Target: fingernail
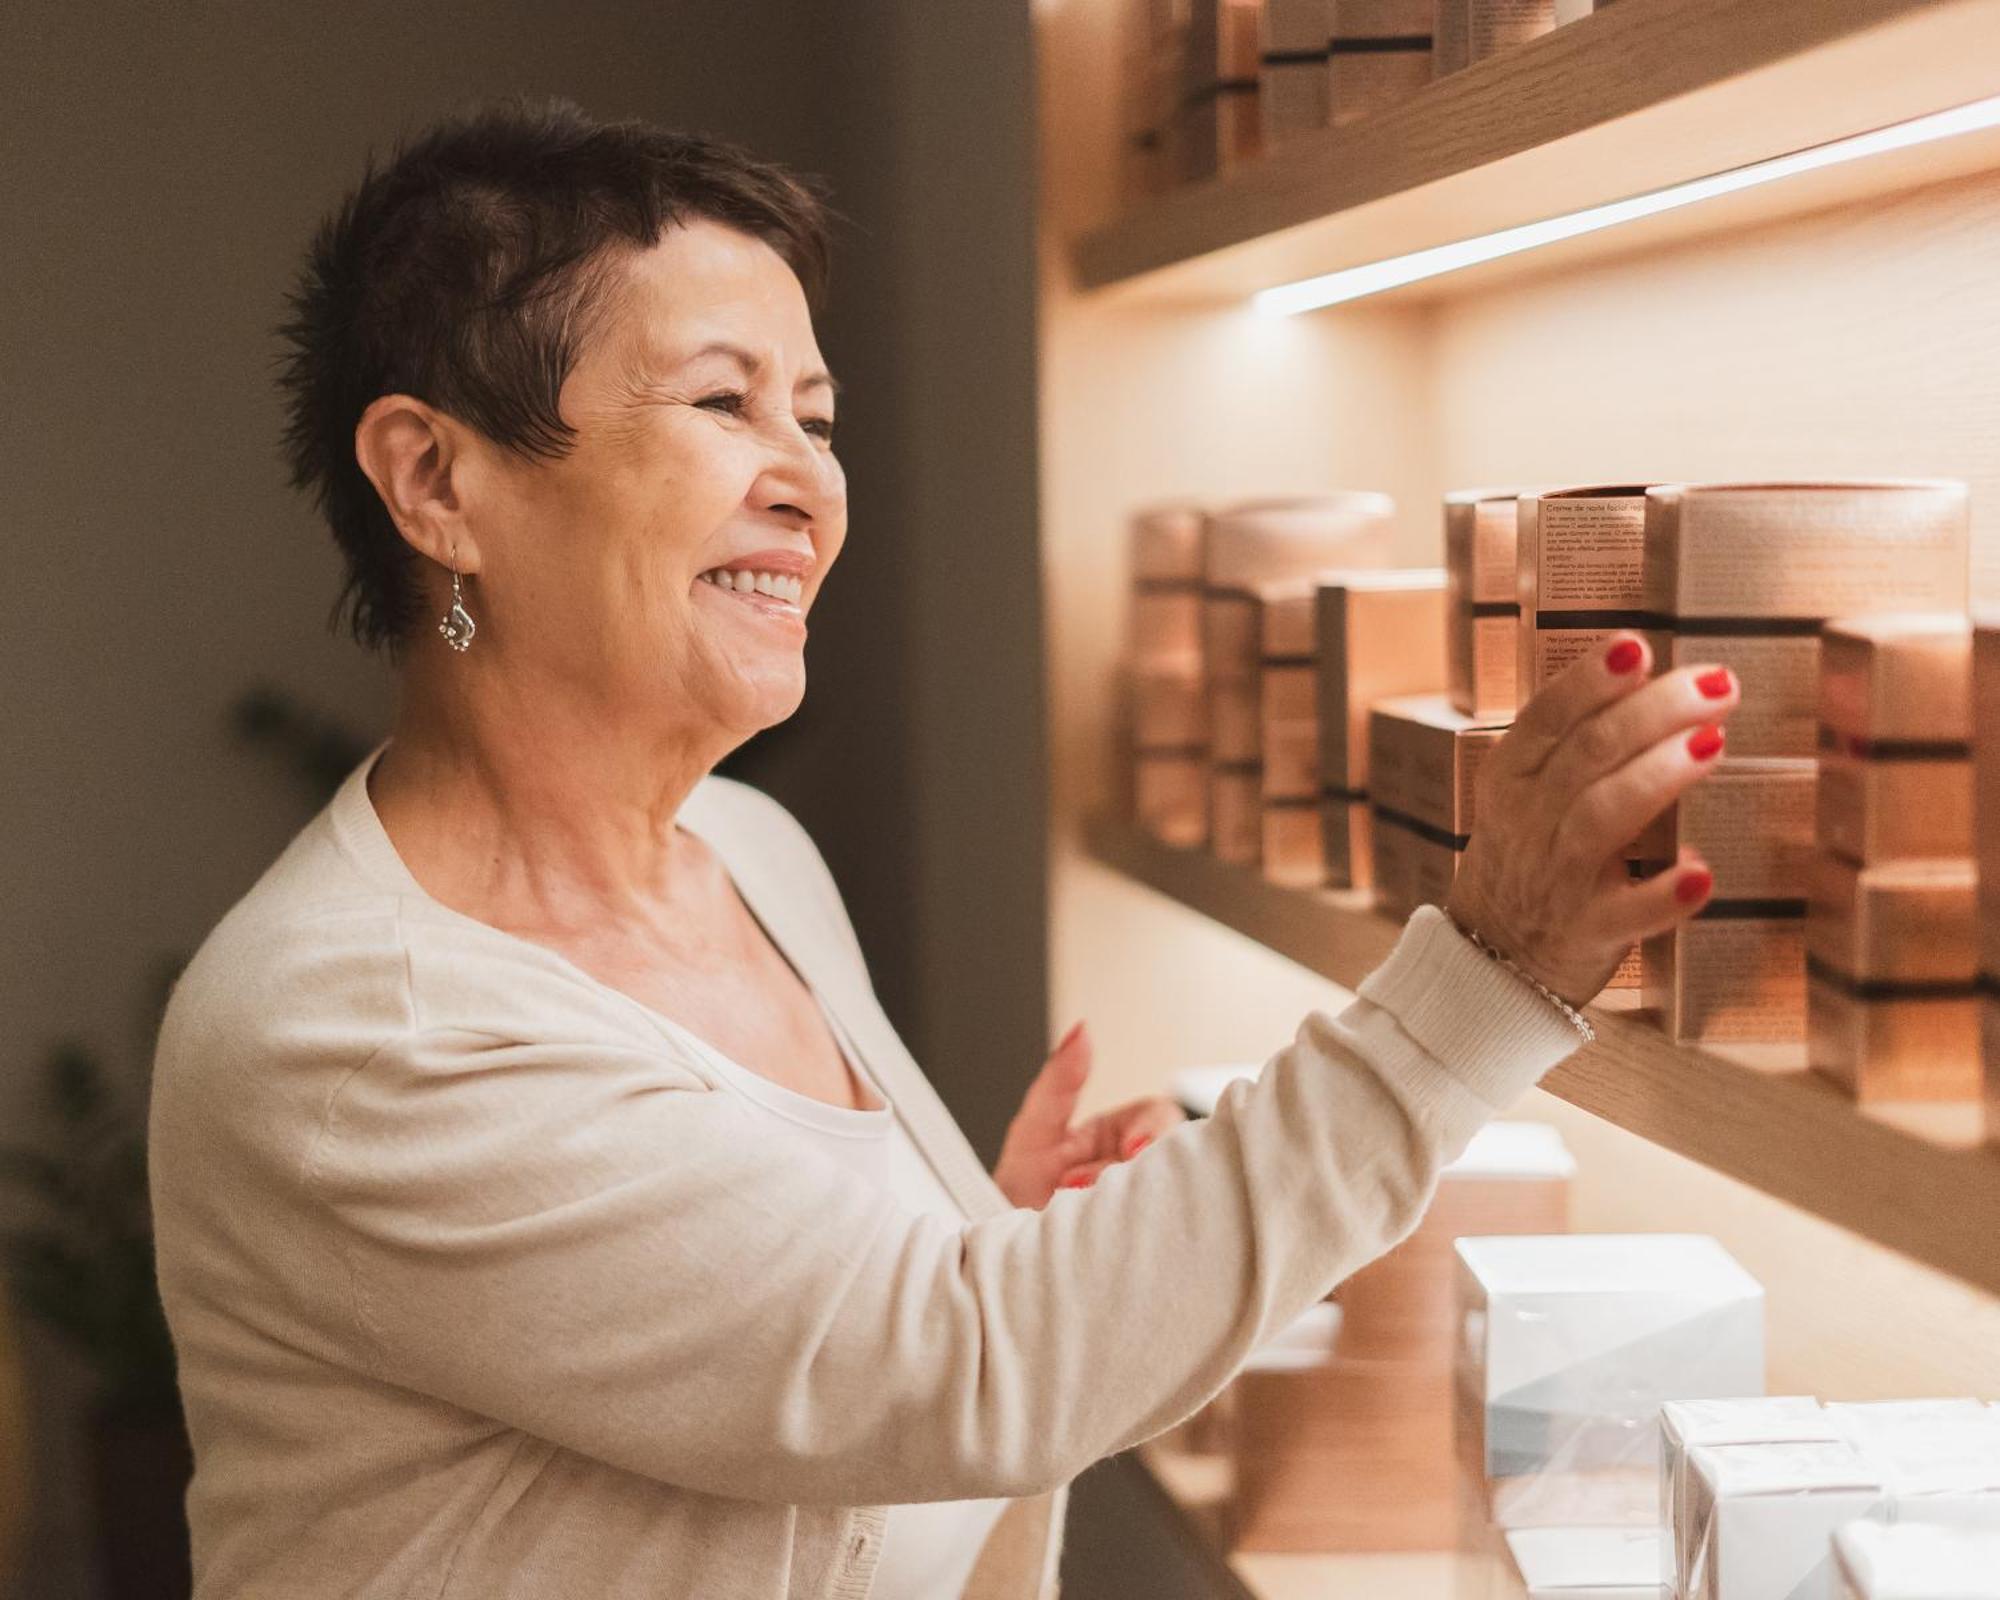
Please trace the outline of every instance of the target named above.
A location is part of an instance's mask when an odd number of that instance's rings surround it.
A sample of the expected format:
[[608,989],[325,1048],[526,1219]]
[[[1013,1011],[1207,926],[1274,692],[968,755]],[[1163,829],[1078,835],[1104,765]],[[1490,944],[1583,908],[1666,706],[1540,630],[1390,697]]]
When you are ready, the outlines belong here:
[[1060,1186],[1064,1188],[1083,1188],[1091,1186],[1095,1181],[1096,1174],[1092,1173],[1081,1173],[1072,1175],[1061,1180]]
[[1136,1136],[1125,1144],[1122,1152],[1123,1158],[1128,1160],[1134,1157],[1154,1141],[1154,1136],[1150,1134],[1142,1134]]
[[1687,748],[1691,756],[1698,760],[1705,761],[1715,756],[1723,748],[1724,736],[1722,728],[1716,725],[1708,725],[1695,731],[1687,740]]
[[1065,1048],[1077,1037],[1083,1026],[1083,1021],[1079,1018],[1062,1037],[1055,1048],[1058,1052]]
[[1635,670],[1640,664],[1642,653],[1640,643],[1631,639],[1624,639],[1614,643],[1606,653],[1605,662],[1607,669],[1614,674],[1624,674]]
[[1695,681],[1697,688],[1703,696],[1717,699],[1727,697],[1733,686],[1733,676],[1727,668],[1717,667],[1698,676]]
[[1712,871],[1704,867],[1686,869],[1674,886],[1675,897],[1681,904],[1692,904],[1707,896],[1713,885]]

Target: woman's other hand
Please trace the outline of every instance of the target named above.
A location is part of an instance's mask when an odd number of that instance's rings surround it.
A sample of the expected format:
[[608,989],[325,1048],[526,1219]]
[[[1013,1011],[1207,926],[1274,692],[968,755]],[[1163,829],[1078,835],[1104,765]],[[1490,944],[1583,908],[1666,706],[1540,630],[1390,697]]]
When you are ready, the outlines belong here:
[[1649,679],[1650,647],[1638,634],[1620,633],[1572,664],[1532,698],[1485,760],[1477,780],[1473,832],[1447,903],[1449,914],[1560,996],[1579,1006],[1595,996],[1636,941],[1671,928],[1701,908],[1713,887],[1711,870],[1689,850],[1673,865],[1641,881],[1628,878],[1623,852],[1665,808],[1713,767],[1723,748],[1722,723],[1740,701],[1740,685],[1726,667],[1683,667]]
[[1078,1123],[1072,1120],[1091,1067],[1091,1047],[1083,1022],[1077,1022],[1061,1040],[1031,1084],[1008,1130],[994,1174],[995,1182],[1014,1205],[1037,1210],[1044,1206],[1058,1187],[1086,1187],[1112,1161],[1131,1159],[1159,1134],[1185,1120],[1185,1112],[1163,1096],[1137,1100]]

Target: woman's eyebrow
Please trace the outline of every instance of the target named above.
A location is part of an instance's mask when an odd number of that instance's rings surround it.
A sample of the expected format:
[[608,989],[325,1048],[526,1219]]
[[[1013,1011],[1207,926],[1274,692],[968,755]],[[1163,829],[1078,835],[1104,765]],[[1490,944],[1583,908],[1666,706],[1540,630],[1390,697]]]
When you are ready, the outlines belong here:
[[[753,377],[762,369],[762,361],[756,354],[742,346],[724,341],[713,341],[687,356],[685,360],[689,362],[711,355],[719,354],[732,358]],[[802,376],[795,388],[823,387],[835,398],[842,392],[842,385],[827,370],[819,369]]]

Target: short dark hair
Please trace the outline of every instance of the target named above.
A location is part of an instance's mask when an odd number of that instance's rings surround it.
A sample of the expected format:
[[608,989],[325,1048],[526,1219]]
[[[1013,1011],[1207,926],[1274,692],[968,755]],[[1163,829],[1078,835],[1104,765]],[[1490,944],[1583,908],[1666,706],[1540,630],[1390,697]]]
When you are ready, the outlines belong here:
[[383,393],[410,393],[525,457],[559,457],[572,446],[575,431],[560,416],[558,397],[603,304],[607,251],[621,244],[648,249],[671,226],[701,217],[731,226],[767,242],[793,268],[814,311],[823,303],[829,272],[831,210],[822,180],[757,158],[728,142],[632,121],[598,122],[569,99],[516,97],[474,105],[399,143],[380,171],[370,155],[359,183],[320,224],[288,302],[278,380],[285,408],[284,454],[294,488],[310,490],[346,560],[346,582],[328,620],[337,629],[344,610],[355,639],[396,656],[417,623],[416,557],[354,457],[354,431],[365,408]]

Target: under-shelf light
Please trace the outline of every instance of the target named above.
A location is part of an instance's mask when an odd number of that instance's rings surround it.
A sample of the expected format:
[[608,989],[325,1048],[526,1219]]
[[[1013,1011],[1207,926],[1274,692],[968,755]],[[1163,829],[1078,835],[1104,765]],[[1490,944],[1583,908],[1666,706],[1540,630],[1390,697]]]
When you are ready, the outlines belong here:
[[1324,308],[1786,178],[1860,159],[2000,126],[2000,96],[1995,96],[1875,130],[1572,213],[1309,278],[1262,291],[1253,296],[1253,309],[1264,315],[1287,316]]

